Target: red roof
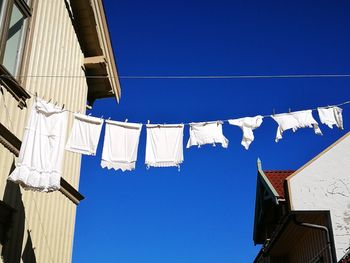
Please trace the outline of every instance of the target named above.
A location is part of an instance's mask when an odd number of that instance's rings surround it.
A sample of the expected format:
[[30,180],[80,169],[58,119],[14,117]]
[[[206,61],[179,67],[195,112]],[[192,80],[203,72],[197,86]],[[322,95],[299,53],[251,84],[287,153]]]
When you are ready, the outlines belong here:
[[290,175],[296,171],[293,170],[265,170],[264,173],[270,182],[277,192],[278,193],[278,197],[285,198],[284,186],[284,182],[286,178]]

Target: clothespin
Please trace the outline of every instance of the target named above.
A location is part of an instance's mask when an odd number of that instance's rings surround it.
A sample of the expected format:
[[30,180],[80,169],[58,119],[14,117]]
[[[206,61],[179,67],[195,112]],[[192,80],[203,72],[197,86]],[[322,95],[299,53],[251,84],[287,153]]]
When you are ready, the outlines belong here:
[[291,113],[291,108],[289,108],[289,113]]
[[56,101],[54,105],[57,106],[58,102]]
[[273,107],[273,117],[275,114],[275,109]]
[[103,119],[103,115],[102,114],[101,119]]
[[35,93],[35,101],[37,101],[37,100],[38,95],[36,91]]
[[51,102],[52,98],[50,98],[48,102],[49,104]]
[[112,118],[110,117],[107,119],[110,120]]
[[64,103],[62,106],[62,111],[64,109],[65,105]]
[[91,113],[89,113],[88,116],[91,116]]
[[125,119],[125,122],[128,122],[128,119]]
[[150,124],[150,120],[149,121],[148,119],[147,124]]

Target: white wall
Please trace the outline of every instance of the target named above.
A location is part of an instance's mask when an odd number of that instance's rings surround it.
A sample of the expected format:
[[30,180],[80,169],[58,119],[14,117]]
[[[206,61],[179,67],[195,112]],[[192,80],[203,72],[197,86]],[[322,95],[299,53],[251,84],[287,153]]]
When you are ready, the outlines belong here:
[[336,250],[338,260],[346,253],[346,249],[350,246],[350,132],[334,144],[295,173],[289,180],[290,197],[292,210],[330,210]]

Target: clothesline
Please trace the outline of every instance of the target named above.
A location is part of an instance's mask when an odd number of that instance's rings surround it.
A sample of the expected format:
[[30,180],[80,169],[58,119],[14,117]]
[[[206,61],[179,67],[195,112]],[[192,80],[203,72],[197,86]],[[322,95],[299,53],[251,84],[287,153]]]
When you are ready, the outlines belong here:
[[[155,79],[159,78],[172,79],[179,79],[183,78],[194,79],[199,78],[197,79],[222,78],[232,78],[230,79],[239,78],[245,79],[262,78],[302,78],[325,77],[350,77],[350,74],[299,74],[301,75],[295,74],[297,75],[238,75],[216,76],[119,76],[119,78],[133,78]],[[110,76],[75,76],[53,75],[19,75],[15,77],[40,78],[101,78],[115,78]],[[335,106],[344,106],[342,105],[350,104],[350,100],[341,103],[332,105],[328,105],[328,107]],[[272,109],[273,113],[272,114],[260,115],[264,118],[268,118],[272,116],[276,115],[274,108]],[[38,96],[37,92],[32,92],[26,89],[25,89],[28,93],[36,98]],[[229,119],[218,119],[217,121],[224,123],[228,123]],[[66,111],[74,114],[78,112],[73,110],[65,108],[65,112]],[[0,75],[0,79],[12,77],[11,75]],[[142,122],[137,123],[145,125],[150,123],[150,120],[146,123]],[[188,126],[192,123],[190,122],[186,123],[180,123],[187,126]],[[104,119],[102,115],[100,119],[106,120],[110,120],[111,118]],[[317,108],[309,109],[316,112]],[[65,104],[62,104],[62,110],[65,106]],[[289,113],[291,110],[289,107]],[[50,98],[49,102],[52,100]]]
[[[64,150],[86,155],[96,155],[102,128],[105,123],[105,132],[101,160],[101,167],[114,170],[131,171],[135,169],[139,144],[139,140],[143,124],[139,123],[130,123],[104,119],[74,112],[74,119],[67,142],[66,138],[66,130],[68,122],[68,111],[49,101],[49,102],[37,97],[37,93],[30,92],[35,98],[24,134],[19,156],[15,169],[10,175],[8,180],[21,184],[24,188],[30,190],[48,192],[60,189],[60,179],[62,172]],[[146,139],[145,162],[147,169],[151,167],[177,167],[180,171],[180,166],[184,160],[183,142],[184,138],[184,124],[151,124],[147,123],[146,128],[147,135]],[[242,131],[241,145],[247,150],[255,138],[253,131],[261,126],[264,116],[257,115],[253,117],[246,117],[227,120],[206,121],[186,124],[190,125],[189,132],[189,137],[186,148],[210,144],[214,145],[219,144],[224,148],[228,147],[229,141],[224,135],[222,122],[227,122],[231,125],[239,127]],[[294,132],[300,128],[313,128],[315,134],[322,135],[319,124],[312,115],[312,109],[280,114],[264,115],[271,118],[278,124],[275,141],[280,141],[285,130],[293,130]],[[341,105],[349,104],[350,100],[336,105],[317,108],[319,118],[321,123],[332,129],[334,125],[340,129],[344,129]]]
[[77,78],[100,79],[264,79],[287,78],[339,78],[350,77],[350,74],[296,74],[274,75],[163,75],[129,75],[111,76],[89,75],[19,75],[15,76],[2,74],[4,75],[0,75],[0,78],[13,78],[11,77],[20,78]]
[[[348,104],[350,104],[350,100],[337,104],[333,105],[329,105],[329,107],[334,106],[338,106],[336,107],[342,106]],[[276,115],[273,108],[273,113],[271,114],[262,115],[263,118],[268,118],[272,116],[272,115]],[[35,97],[37,97],[37,94],[30,91],[26,89],[26,91],[30,94]],[[224,123],[228,123],[229,119],[224,119],[222,120],[218,119],[218,121],[220,121]],[[78,112],[67,109],[64,110],[66,111],[74,114]],[[186,123],[180,123],[186,126],[188,126],[192,123],[190,122]],[[137,123],[145,125],[150,123],[149,122],[145,123],[143,122],[139,122]],[[110,120],[110,118],[105,119],[103,116],[100,119],[106,120]],[[317,110],[317,108],[313,108],[310,110],[315,111]],[[127,118],[126,121],[128,121]],[[210,122],[209,120],[208,122]],[[289,111],[290,113],[290,110]]]

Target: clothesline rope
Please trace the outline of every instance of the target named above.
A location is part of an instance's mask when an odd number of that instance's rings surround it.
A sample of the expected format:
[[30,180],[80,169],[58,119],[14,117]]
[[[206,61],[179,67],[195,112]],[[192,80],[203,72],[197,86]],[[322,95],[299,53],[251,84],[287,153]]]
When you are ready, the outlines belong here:
[[[350,100],[341,103],[332,105],[327,105],[330,106],[337,106],[337,107],[345,105],[350,104]],[[26,89],[25,89],[29,94],[35,97],[37,97],[37,94]],[[273,114],[262,115],[263,118],[267,118],[273,116],[271,115],[275,115],[275,113],[271,113]],[[229,119],[219,119],[214,121],[220,121],[224,123],[229,121]],[[65,109],[65,111],[69,112],[74,114],[78,112],[69,109]],[[142,122],[137,122],[140,124],[145,125],[150,123],[148,122],[146,123]],[[190,123],[182,123],[180,124],[186,125],[190,125]],[[104,119],[102,115],[101,119],[105,120],[109,120],[111,118]],[[317,108],[313,108],[310,110],[315,111],[317,110]],[[210,121],[204,121],[207,122],[212,122]],[[163,123],[166,124],[170,124],[168,123]],[[274,109],[273,110],[274,112]]]
[[350,77],[350,74],[285,74],[283,75],[163,75],[129,75],[111,76],[89,75],[19,75],[15,76],[9,75],[1,75],[0,77],[9,78],[15,77],[16,78],[77,78],[100,79],[136,79],[261,79],[296,78],[339,78]]

